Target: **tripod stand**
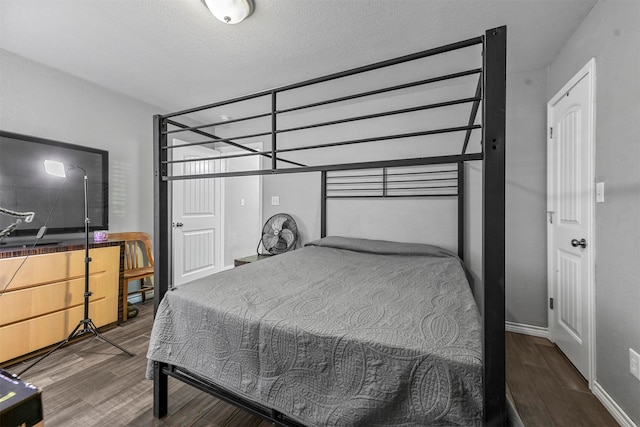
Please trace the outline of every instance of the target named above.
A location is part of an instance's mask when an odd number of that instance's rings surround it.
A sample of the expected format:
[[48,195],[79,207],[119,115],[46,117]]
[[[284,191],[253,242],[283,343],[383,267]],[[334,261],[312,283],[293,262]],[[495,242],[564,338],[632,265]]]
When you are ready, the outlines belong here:
[[84,317],[79,322],[69,336],[55,347],[17,374],[18,378],[27,371],[73,339],[90,333],[125,353],[130,356],[134,356],[134,354],[126,350],[103,336],[89,317],[89,299],[92,293],[89,289],[89,264],[91,261],[89,254],[89,224],[90,220],[88,214],[88,200],[87,196],[88,186],[88,180],[86,172],[83,168],[74,165],[70,167],[81,169],[84,173],[84,214],[85,218],[84,227],[85,238],[84,279]]

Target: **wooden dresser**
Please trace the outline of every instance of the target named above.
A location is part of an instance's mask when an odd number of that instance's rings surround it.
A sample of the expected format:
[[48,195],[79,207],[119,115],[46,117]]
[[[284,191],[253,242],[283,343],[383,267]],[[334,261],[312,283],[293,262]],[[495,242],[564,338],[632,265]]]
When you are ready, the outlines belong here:
[[[0,363],[35,352],[64,340],[83,317],[84,287],[84,242],[75,241],[33,248],[0,249],[0,290],[7,284],[29,252],[28,258],[0,299]],[[121,295],[122,290],[122,244],[117,242],[90,243],[90,277],[89,286],[92,293],[89,306],[89,315],[97,327],[113,325],[122,319]]]

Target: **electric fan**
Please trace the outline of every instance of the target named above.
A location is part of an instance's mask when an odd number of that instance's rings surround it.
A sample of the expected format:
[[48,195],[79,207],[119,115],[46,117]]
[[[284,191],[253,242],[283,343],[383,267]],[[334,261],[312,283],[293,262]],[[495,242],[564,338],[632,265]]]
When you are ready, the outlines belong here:
[[275,255],[284,253],[295,248],[298,240],[298,231],[296,223],[290,215],[283,213],[279,213],[268,219],[262,229],[262,236],[258,244],[257,251],[259,255],[260,243],[270,254]]

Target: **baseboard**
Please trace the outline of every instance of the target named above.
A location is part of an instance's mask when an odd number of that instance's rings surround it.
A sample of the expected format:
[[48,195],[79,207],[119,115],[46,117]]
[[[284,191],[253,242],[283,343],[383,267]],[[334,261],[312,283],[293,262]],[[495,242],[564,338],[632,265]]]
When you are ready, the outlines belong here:
[[592,388],[592,392],[611,414],[619,424],[623,427],[638,427],[633,421],[622,409],[615,401],[604,389],[597,381],[595,381]]
[[505,327],[506,331],[540,337],[549,339],[548,327],[543,327],[530,325],[506,321]]

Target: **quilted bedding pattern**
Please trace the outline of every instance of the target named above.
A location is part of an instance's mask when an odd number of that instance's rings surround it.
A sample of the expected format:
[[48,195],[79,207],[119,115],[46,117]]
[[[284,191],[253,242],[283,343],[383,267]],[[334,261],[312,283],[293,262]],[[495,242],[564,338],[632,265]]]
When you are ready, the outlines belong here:
[[341,238],[326,238],[300,249],[198,280],[167,292],[159,307],[154,323],[147,356],[150,361],[147,376],[152,376],[151,361],[167,362],[208,378],[218,385],[239,395],[281,412],[307,425],[330,426],[349,426],[480,425],[482,417],[482,383],[481,328],[478,311],[459,260],[437,247],[416,245],[411,248],[393,243]]

